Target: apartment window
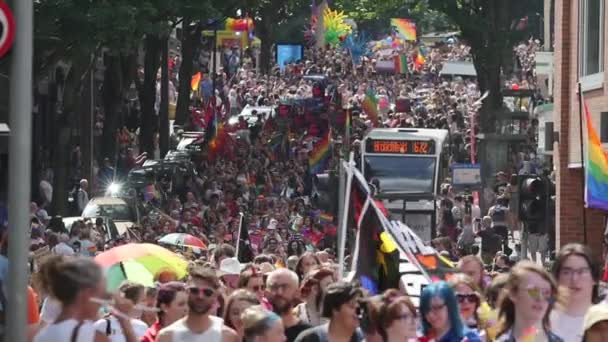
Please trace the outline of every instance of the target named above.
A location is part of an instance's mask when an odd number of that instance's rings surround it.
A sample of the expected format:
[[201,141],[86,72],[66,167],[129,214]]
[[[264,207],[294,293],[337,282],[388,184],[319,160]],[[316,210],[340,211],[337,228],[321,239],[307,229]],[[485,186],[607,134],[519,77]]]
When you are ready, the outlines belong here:
[[580,36],[581,53],[580,60],[580,76],[585,77],[603,72],[604,52],[604,46],[603,42],[604,32],[604,0],[580,0],[580,23],[579,28],[581,29]]

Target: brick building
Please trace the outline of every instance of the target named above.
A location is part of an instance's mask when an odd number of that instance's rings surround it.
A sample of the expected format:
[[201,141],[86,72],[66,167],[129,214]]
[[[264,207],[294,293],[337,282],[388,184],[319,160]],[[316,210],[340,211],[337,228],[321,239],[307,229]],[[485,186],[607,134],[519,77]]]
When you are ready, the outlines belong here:
[[[559,132],[559,141],[554,144],[554,161],[557,173],[556,182],[557,207],[556,220],[557,247],[570,242],[587,242],[599,257],[602,250],[602,237],[606,222],[606,212],[592,209],[583,209],[583,169],[581,168],[580,103],[577,93],[580,81],[584,98],[589,108],[595,128],[608,150],[608,72],[605,72],[608,59],[605,49],[608,36],[606,30],[607,0],[564,0],[555,2],[555,31],[554,62],[555,68],[554,101],[555,107],[554,115],[555,131]],[[583,226],[583,210],[586,215],[586,240]]]

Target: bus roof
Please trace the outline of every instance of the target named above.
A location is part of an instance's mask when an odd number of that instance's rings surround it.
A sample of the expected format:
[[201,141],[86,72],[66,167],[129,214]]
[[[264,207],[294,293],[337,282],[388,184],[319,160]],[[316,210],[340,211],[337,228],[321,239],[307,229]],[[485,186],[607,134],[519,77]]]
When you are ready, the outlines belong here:
[[447,139],[448,135],[448,130],[442,129],[430,129],[408,128],[375,128],[370,131],[364,138],[381,139],[402,139],[406,136],[411,139],[432,139],[437,140],[441,143]]

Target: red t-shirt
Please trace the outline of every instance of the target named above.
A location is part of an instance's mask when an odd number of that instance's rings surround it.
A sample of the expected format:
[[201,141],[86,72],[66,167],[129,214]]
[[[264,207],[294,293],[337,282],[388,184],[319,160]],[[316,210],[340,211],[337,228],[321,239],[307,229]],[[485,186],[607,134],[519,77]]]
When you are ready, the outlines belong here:
[[150,326],[143,337],[142,336],[141,342],[155,342],[158,335],[162,327],[159,321],[157,320],[154,324]]

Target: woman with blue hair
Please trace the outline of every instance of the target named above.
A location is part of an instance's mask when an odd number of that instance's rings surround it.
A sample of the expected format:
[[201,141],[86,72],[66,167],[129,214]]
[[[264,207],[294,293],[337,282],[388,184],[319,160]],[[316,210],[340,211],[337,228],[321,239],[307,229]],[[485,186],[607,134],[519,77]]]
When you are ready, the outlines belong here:
[[482,341],[478,334],[474,330],[470,330],[462,321],[458,304],[457,298],[452,288],[445,282],[437,282],[431,284],[424,288],[421,295],[420,302],[421,324],[423,337],[418,340],[422,342],[430,341],[445,342],[462,342],[460,341],[475,342]]

